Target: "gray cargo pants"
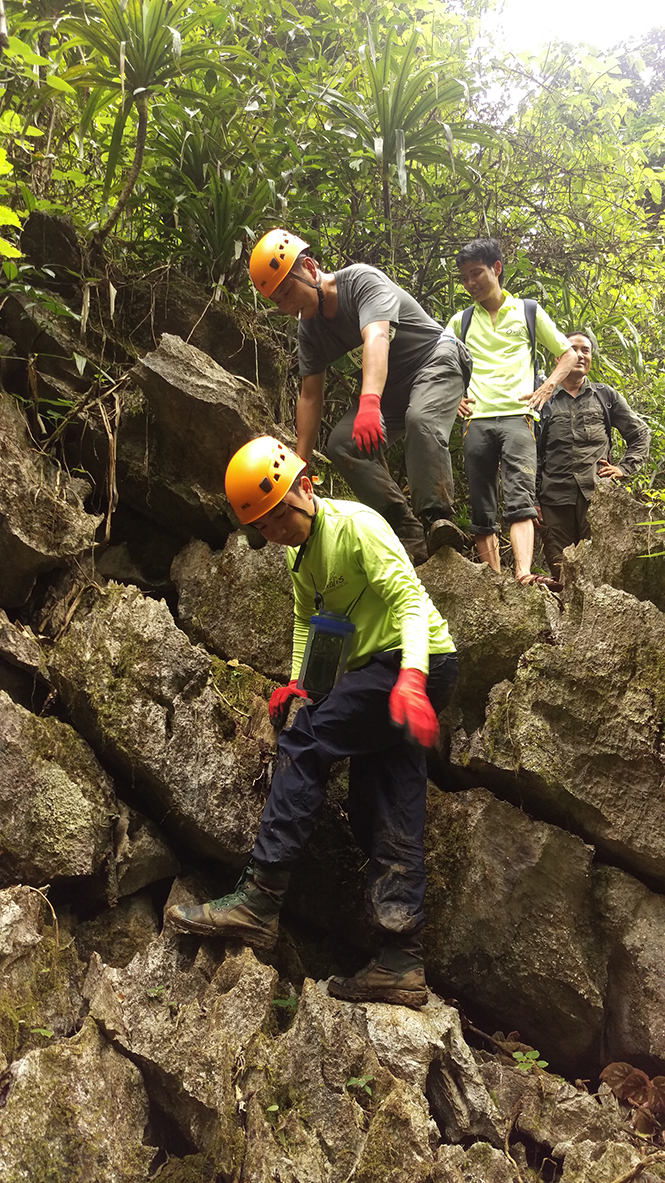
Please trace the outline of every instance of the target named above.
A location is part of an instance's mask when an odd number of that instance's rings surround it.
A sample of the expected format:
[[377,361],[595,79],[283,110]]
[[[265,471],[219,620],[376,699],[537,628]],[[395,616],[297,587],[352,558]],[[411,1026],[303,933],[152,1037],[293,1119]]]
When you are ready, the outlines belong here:
[[[450,518],[452,511],[454,484],[448,442],[460,400],[463,396],[470,376],[472,363],[467,348],[460,342],[444,337],[439,343],[434,354],[418,373],[409,393],[408,403],[403,411],[382,400],[382,411],[386,425],[389,445],[404,437],[404,451],[413,513],[419,518],[432,516]],[[359,452],[351,438],[358,402],[350,407],[331,432],[327,448],[330,458],[359,500],[382,514],[394,528],[404,514],[412,517],[403,493],[392,479],[386,466],[378,457],[370,458]]]
[[467,420],[463,426],[463,445],[465,468],[469,487],[472,521],[469,531],[475,536],[497,533],[498,481],[500,472],[504,505],[503,522],[508,525],[518,521],[538,518],[535,508],[536,446],[532,417],[528,415],[505,415]]

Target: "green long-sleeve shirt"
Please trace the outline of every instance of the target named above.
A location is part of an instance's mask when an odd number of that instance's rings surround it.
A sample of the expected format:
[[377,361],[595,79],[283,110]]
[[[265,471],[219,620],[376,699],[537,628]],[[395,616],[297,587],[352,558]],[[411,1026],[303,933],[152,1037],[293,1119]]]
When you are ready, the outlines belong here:
[[402,649],[402,668],[414,668],[428,674],[430,653],[452,653],[455,648],[447,626],[417,577],[404,549],[388,524],[378,513],[359,503],[349,501],[317,500],[318,508],[298,571],[292,570],[299,551],[295,548],[287,547],[287,561],[294,587],[294,630],[291,678],[296,680],[300,671],[311,615],[316,611],[315,596],[320,593],[325,611],[348,615],[355,626],[347,669],[359,668],[374,653]]

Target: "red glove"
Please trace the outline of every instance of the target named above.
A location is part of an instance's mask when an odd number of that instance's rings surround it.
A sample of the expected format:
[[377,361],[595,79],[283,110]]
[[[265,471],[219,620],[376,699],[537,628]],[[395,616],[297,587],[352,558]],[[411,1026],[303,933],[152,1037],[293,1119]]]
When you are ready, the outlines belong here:
[[379,395],[366,393],[360,395],[359,406],[353,424],[352,439],[359,451],[364,451],[370,456],[373,449],[379,452],[385,447],[387,434],[384,420],[380,408],[381,399]]
[[285,686],[281,686],[274,690],[270,697],[268,706],[270,722],[276,728],[281,728],[286,720],[292,698],[296,696],[307,699],[308,695],[305,690],[298,688],[296,680],[292,680]]
[[391,719],[398,726],[404,728],[407,738],[419,744],[424,748],[429,748],[435,745],[439,737],[439,726],[437,717],[426,693],[426,675],[417,669],[408,668],[401,670],[389,698],[388,708]]

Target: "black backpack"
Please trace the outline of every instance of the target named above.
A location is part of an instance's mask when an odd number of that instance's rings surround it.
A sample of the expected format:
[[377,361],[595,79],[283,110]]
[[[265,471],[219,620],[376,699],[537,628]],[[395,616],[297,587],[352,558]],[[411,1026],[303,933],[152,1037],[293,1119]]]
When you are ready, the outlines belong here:
[[[523,299],[525,321],[531,347],[533,369],[534,375],[534,389],[537,382],[536,333],[535,326],[536,325],[537,301],[530,299]],[[460,339],[464,344],[475,308],[475,303],[463,310],[460,331]]]
[[[611,435],[612,427],[610,415],[613,402],[612,389],[603,384],[593,384],[593,391],[601,405],[608,444],[608,458],[610,453],[612,439]],[[546,444],[549,424],[552,414],[551,397],[543,406],[540,411],[540,419],[538,439],[538,447],[540,454],[544,455]]]

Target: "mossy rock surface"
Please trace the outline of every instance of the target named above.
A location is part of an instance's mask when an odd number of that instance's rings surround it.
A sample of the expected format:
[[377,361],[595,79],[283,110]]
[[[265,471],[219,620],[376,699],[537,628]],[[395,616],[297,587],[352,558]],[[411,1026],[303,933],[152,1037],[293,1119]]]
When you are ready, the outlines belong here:
[[102,890],[113,865],[112,819],[117,807],[113,783],[86,742],[71,726],[52,717],[38,717],[12,701],[5,692],[0,691],[0,842],[3,852],[0,886],[19,880],[37,885],[63,878],[98,876]]
[[30,1052],[13,1067],[5,1108],[0,1112],[0,1176],[4,1183],[143,1183],[156,1150],[143,1142],[148,1119],[148,1101],[140,1071],[107,1043],[92,1020],[87,1020],[78,1034],[54,1046]]
[[170,834],[189,843],[197,852],[239,864],[251,850],[267,790],[267,770],[274,751],[275,734],[269,723],[267,708],[268,687],[257,673],[215,661],[177,628],[166,604],[143,596],[136,588],[110,584],[106,589],[90,588],[84,593],[68,627],[51,651],[50,669],[69,710],[92,745],[139,791],[138,803]]

